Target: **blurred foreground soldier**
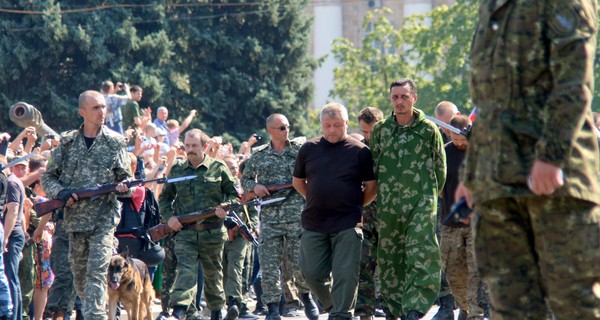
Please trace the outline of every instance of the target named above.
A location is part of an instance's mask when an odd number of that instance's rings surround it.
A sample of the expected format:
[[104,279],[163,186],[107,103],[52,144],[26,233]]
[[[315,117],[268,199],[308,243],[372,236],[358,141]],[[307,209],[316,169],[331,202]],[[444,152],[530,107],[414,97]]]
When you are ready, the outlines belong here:
[[299,150],[293,173],[293,187],[306,198],[306,205],[302,213],[302,233],[300,237],[300,266],[305,279],[311,290],[317,297],[329,315],[330,320],[350,319],[356,302],[360,267],[360,255],[363,235],[360,226],[363,205],[370,203],[375,197],[377,188],[373,170],[371,153],[366,145],[347,135],[348,119],[347,109],[343,105],[331,102],[323,107],[320,114],[323,136],[306,141]]
[[[481,1],[478,27],[473,40],[471,58],[471,96],[478,109],[477,122],[470,139],[462,179],[470,194],[475,213],[473,218],[477,264],[483,280],[489,285],[492,319],[545,319],[548,302],[557,319],[600,319],[600,252],[599,248],[600,218],[599,153],[590,107],[593,90],[593,66],[595,54],[597,23],[597,2],[592,0],[510,1]],[[465,188],[459,187],[457,197],[468,194]]]
[[[78,129],[63,134],[60,145],[53,151],[52,156],[42,180],[43,187],[49,197],[65,201],[63,226],[69,235],[70,249],[69,258],[74,277],[75,289],[83,301],[83,315],[86,320],[107,319],[106,309],[107,299],[107,270],[112,252],[114,230],[119,220],[120,206],[115,193],[102,196],[95,200],[87,199],[78,199],[73,189],[94,186],[98,184],[110,184],[124,181],[131,177],[128,158],[125,149],[125,138],[103,125],[106,115],[106,104],[103,95],[95,91],[86,91],[79,96],[79,113],[83,118],[83,125]],[[116,188],[120,197],[129,194],[129,188],[120,182]]]
[[440,253],[435,231],[438,193],[442,190],[446,177],[445,153],[442,138],[437,126],[427,119],[422,111],[414,108],[418,98],[415,82],[406,78],[393,81],[390,86],[390,100],[393,110],[389,116],[375,124],[372,131],[370,145],[373,155],[378,186],[377,207],[377,228],[379,235],[377,258],[383,303],[388,320],[399,318],[413,320],[420,319],[431,307],[439,293],[441,266]]

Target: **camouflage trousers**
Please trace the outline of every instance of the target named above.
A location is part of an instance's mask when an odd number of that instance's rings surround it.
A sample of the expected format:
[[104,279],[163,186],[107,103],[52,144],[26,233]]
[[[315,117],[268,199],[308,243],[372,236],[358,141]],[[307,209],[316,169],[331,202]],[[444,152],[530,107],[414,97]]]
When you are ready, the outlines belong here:
[[298,290],[303,293],[309,292],[309,289],[305,282],[299,267],[299,259],[300,241],[299,237],[302,231],[300,222],[294,223],[262,223],[260,227],[260,236],[259,257],[262,275],[262,280],[263,294],[262,299],[265,304],[275,303],[279,303],[282,293],[281,280],[281,269],[282,263],[286,260],[288,271],[292,276]]
[[22,254],[22,258],[19,264],[19,269],[18,273],[19,281],[21,285],[21,292],[23,307],[22,320],[29,320],[29,307],[31,303],[33,298],[35,279],[35,274],[34,255],[36,252],[35,248],[35,244],[27,244],[23,247]]
[[55,280],[48,292],[48,296],[46,308],[51,311],[59,310],[66,314],[70,314],[73,310],[76,297],[76,293],[73,282],[73,273],[68,262],[69,250],[69,242],[68,235],[62,226],[62,221],[56,222],[56,228],[52,238],[52,250],[50,260],[52,270],[55,275]]
[[375,313],[376,291],[375,281],[376,279],[376,258],[377,242],[378,238],[377,233],[373,224],[363,224],[363,233],[364,237],[361,248],[360,269],[358,291],[357,300],[355,308],[355,316],[373,316]]
[[174,250],[175,246],[175,240],[173,236],[169,236],[163,240],[163,247],[165,250],[165,258],[163,261],[162,277],[163,277],[162,281],[161,304],[162,312],[167,313],[169,312],[170,300],[173,288],[176,272],[177,265],[177,261]]
[[226,239],[226,234],[223,227],[220,229],[212,229],[200,231],[186,230],[178,233],[175,239],[175,253],[177,260],[177,270],[170,301],[170,307],[182,307],[186,308],[195,303],[197,290],[198,270],[198,261],[200,261],[204,274],[204,291],[208,308],[212,311],[221,310],[225,304],[225,299],[223,287],[223,268],[222,264],[224,243]]
[[409,212],[400,212],[393,214],[378,211],[377,229],[379,233],[377,260],[381,289],[382,303],[387,312],[396,317],[405,316],[409,311],[414,310],[425,314],[430,309],[438,295],[441,281],[441,261],[439,247],[435,232],[436,223],[435,212],[424,200],[425,205],[420,205]]
[[527,197],[495,199],[475,206],[476,213],[473,221],[476,257],[482,280],[488,284],[490,292],[492,318],[501,320],[514,319],[545,319],[547,314],[546,300],[557,319],[598,319],[600,315],[600,296],[598,290],[600,275],[600,206],[590,202],[568,197],[553,197],[531,196]]
[[69,233],[70,250],[69,257],[73,273],[75,289],[82,300],[82,310],[84,319],[88,320],[107,319],[107,273],[114,245],[114,228],[100,229],[88,232],[73,232]]
[[236,233],[234,241],[226,241],[224,246],[223,259],[225,291],[226,297],[231,297],[240,303],[243,303],[243,285],[244,279],[243,275],[244,263],[246,259],[246,254],[249,248],[248,241],[242,236]]
[[483,304],[487,304],[487,299],[479,296],[483,291],[481,288],[483,285],[479,277],[475,256],[472,232],[471,227],[460,228],[441,226],[441,254],[444,271],[454,297],[461,310],[468,311],[469,318],[478,317],[482,317],[484,314]]

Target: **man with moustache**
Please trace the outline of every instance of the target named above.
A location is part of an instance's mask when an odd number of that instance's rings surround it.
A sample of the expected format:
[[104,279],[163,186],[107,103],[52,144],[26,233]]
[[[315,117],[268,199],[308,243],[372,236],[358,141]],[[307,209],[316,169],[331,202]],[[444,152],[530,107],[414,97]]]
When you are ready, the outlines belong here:
[[[216,216],[205,219],[198,222],[190,228],[180,231],[175,238],[175,255],[177,259],[177,272],[170,299],[170,303],[173,310],[172,315],[179,320],[184,319],[188,307],[194,303],[197,289],[198,269],[198,261],[200,261],[204,274],[204,290],[208,307],[211,311],[211,320],[222,320],[221,310],[225,304],[225,298],[223,286],[223,269],[222,264],[224,244],[228,238],[223,222],[227,212],[223,210],[222,205],[237,199],[238,194],[235,188],[235,181],[226,165],[223,161],[209,157],[204,151],[208,147],[209,137],[199,129],[193,129],[185,134],[184,144],[187,155],[187,160],[176,163],[171,170],[169,176],[173,178],[192,175],[197,175],[196,179],[189,180],[166,185],[160,196],[159,204],[161,213],[171,229],[178,231],[183,227],[176,216],[199,211],[206,208],[215,207]],[[228,314],[228,318],[235,318],[239,315],[231,309],[232,314]]]
[[433,304],[439,292],[441,267],[439,247],[435,232],[438,193],[442,190],[446,177],[446,162],[443,141],[437,126],[427,119],[421,110],[414,108],[418,98],[416,86],[413,80],[405,78],[393,81],[390,86],[390,101],[394,110],[388,117],[375,124],[372,131],[370,145],[373,155],[378,186],[377,207],[377,228],[379,236],[377,259],[383,302],[387,318],[392,319],[399,317],[410,320],[416,320],[423,316]]
[[86,320],[107,319],[106,309],[107,299],[107,272],[114,244],[113,239],[114,230],[120,219],[120,206],[116,196],[130,196],[132,191],[123,183],[119,183],[116,188],[117,192],[101,196],[97,199],[79,199],[72,189],[122,182],[131,177],[128,158],[125,149],[125,138],[104,125],[107,108],[103,95],[96,91],[86,91],[79,96],[79,113],[83,118],[83,125],[78,129],[63,134],[59,145],[53,152],[46,171],[42,179],[42,185],[48,197],[65,201],[63,227],[69,235],[70,249],[69,256],[74,278],[75,289],[83,301],[83,315]]
[[[362,239],[363,235],[359,225],[362,213],[362,207],[372,201],[376,194],[376,182],[373,173],[373,162],[369,148],[354,138],[349,138],[347,133],[348,121],[348,110],[340,103],[329,103],[323,107],[320,114],[323,136],[309,140],[299,150],[293,174],[293,187],[306,198],[306,205],[302,213],[302,230],[300,248],[300,267],[307,283],[329,314],[329,319],[350,319],[355,306],[359,276]],[[329,279],[333,279],[330,287]]]

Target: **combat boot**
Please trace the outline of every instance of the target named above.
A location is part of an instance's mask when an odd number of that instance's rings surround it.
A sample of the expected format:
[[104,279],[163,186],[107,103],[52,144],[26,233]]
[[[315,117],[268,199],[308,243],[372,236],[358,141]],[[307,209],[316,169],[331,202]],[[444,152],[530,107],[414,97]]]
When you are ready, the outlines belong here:
[[216,310],[218,311],[211,311],[211,316],[210,320],[223,320],[223,316],[221,310]]
[[228,302],[228,306],[227,313],[225,317],[225,320],[236,320],[239,316],[239,302],[235,299],[233,297],[229,297]]
[[173,307],[172,317],[173,317],[177,319],[182,320],[186,319],[186,310],[184,307],[176,306],[177,307]]
[[265,320],[281,320],[281,317],[279,313],[279,304],[277,303],[269,303],[268,306],[268,313],[266,317],[265,316]]
[[424,316],[424,314],[420,312],[415,310],[410,310],[406,317],[406,320],[417,320],[422,319],[420,318]]
[[310,292],[305,292],[307,293],[300,293],[301,300],[304,306],[304,312],[306,316],[309,320],[317,320],[319,316],[319,312],[316,304],[312,298]]
[[440,306],[437,313],[436,313],[432,319],[433,320],[454,320],[454,315],[453,311],[454,307],[454,297],[450,294],[449,294],[440,298]]
[[249,312],[249,310],[244,302],[243,304],[242,302],[239,315],[239,319],[245,319],[256,320],[260,317]]

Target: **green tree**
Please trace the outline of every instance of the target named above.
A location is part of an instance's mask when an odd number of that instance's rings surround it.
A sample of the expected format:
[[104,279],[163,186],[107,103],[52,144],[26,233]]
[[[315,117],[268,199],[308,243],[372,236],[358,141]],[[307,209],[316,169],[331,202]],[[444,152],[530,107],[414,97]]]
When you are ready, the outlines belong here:
[[[140,84],[144,90],[143,106],[151,105],[154,110],[161,105],[167,106],[172,117],[181,119],[192,109],[197,109],[198,116],[192,126],[201,128],[211,135],[219,135],[228,132],[240,140],[246,140],[251,133],[264,128],[264,120],[270,113],[279,112],[287,115],[299,135],[308,129],[306,108],[312,95],[312,72],[316,64],[308,55],[311,21],[306,12],[307,0],[280,1],[210,0],[203,1],[181,0],[161,1],[155,0],[135,1],[81,1],[69,6],[50,0],[9,1],[0,0],[0,7],[23,11],[19,13],[0,12],[0,51],[0,65],[5,71],[0,80],[0,101],[8,106],[20,100],[31,103],[43,112],[44,120],[56,130],[72,129],[80,123],[76,113],[77,95],[86,89],[98,89],[101,82],[107,79]],[[104,10],[88,9],[96,6],[110,6]],[[5,113],[0,118],[8,123]]]
[[477,0],[458,0],[456,4],[450,7],[443,5],[425,14],[409,17],[399,29],[388,20],[389,8],[367,13],[364,19],[363,28],[367,34],[362,41],[360,48],[355,47],[348,39],[337,39],[334,44],[333,55],[341,62],[341,66],[334,71],[335,84],[330,96],[344,100],[353,115],[362,108],[368,106],[389,109],[388,91],[390,82],[396,78],[405,77],[413,78],[417,82],[419,97],[418,106],[430,115],[438,102],[444,100],[454,101],[464,112],[471,108],[468,89],[468,54],[471,38],[475,29]]

